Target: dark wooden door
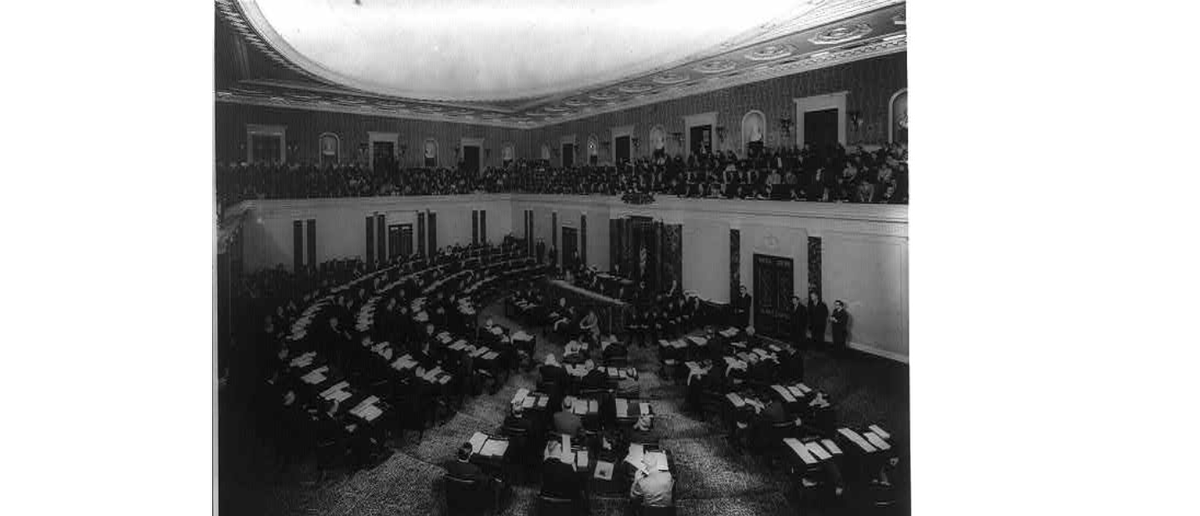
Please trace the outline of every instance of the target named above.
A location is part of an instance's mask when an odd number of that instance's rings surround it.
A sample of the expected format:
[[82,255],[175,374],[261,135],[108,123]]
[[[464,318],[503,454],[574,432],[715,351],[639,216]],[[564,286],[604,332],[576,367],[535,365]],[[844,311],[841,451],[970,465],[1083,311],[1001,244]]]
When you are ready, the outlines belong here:
[[817,111],[804,112],[804,143],[810,143],[814,145],[830,145],[838,143],[838,112],[836,108]]
[[578,265],[572,260],[578,250],[578,229],[570,227],[562,227],[562,261],[564,268],[573,269]]
[[793,275],[793,259],[755,253],[753,273],[754,279],[753,304],[754,313],[753,324],[758,334],[782,339],[788,337],[790,308],[794,282]]
[[711,137],[712,125],[703,125],[701,126],[695,126],[690,128],[690,150],[692,154],[706,154],[711,152]]
[[464,152],[464,170],[472,176],[477,175],[480,170],[480,148],[477,146],[466,146],[463,148]]
[[616,138],[616,148],[615,157],[617,162],[626,161],[630,159],[631,151],[630,140],[630,136],[621,136]]
[[574,165],[574,151],[575,149],[573,144],[562,144],[561,149],[562,162],[562,166],[567,167]]
[[406,257],[412,255],[414,252],[413,224],[409,223],[399,225],[400,243],[400,255]]
[[391,259],[401,254],[401,225],[397,224],[388,225],[387,235],[388,249],[388,258]]

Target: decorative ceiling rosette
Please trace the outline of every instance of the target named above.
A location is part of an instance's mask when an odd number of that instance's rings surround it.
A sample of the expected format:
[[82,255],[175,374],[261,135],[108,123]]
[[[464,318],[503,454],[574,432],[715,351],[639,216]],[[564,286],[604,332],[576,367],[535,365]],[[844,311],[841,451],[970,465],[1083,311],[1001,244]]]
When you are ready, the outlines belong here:
[[567,106],[574,107],[581,107],[586,106],[591,103],[587,99],[579,98],[571,98],[564,101],[563,104]]
[[606,91],[596,92],[589,95],[589,99],[600,101],[609,101],[614,100],[620,97],[620,94],[611,90]]
[[850,41],[861,38],[873,31],[870,25],[866,23],[857,23],[849,25],[836,27],[825,30],[809,38],[809,42],[820,45],[828,45],[844,43]]
[[796,50],[796,46],[789,44],[776,44],[761,47],[747,54],[745,58],[755,61],[765,61],[783,58],[793,54]]
[[733,70],[736,66],[735,62],[731,60],[725,60],[719,59],[706,62],[692,69],[695,71],[704,74],[715,74],[722,73]]
[[624,93],[631,94],[639,94],[644,93],[653,89],[653,85],[646,83],[631,83],[619,87],[618,90]]
[[690,78],[686,73],[670,72],[666,72],[655,76],[651,79],[654,83],[662,85],[672,85],[681,83],[686,81]]

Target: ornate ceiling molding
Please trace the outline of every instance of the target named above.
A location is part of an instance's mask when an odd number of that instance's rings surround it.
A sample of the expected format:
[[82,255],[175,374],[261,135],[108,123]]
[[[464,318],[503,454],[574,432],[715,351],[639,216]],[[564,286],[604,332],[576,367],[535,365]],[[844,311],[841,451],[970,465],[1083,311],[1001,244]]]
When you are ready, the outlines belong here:
[[[357,102],[336,101],[334,95],[322,96],[316,101],[311,93],[267,91],[237,86],[216,93],[216,101],[229,103],[302,109],[386,117],[459,123],[523,129],[546,127],[608,113],[809,71],[906,51],[908,38],[891,37],[851,48],[821,52],[803,57],[796,56],[776,60],[720,76],[713,76],[704,81],[696,81],[647,94],[632,97],[625,101],[586,106],[581,109],[573,109],[564,105],[547,106],[539,110],[518,114],[457,110],[414,103],[372,100]],[[610,98],[622,97],[614,93]]]

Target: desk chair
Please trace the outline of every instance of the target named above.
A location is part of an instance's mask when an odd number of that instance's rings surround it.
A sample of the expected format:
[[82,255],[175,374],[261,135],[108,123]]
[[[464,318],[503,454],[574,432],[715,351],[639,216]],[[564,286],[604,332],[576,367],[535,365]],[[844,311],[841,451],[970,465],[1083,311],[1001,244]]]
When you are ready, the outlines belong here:
[[498,502],[494,494],[487,492],[486,486],[476,479],[463,479],[447,475],[444,478],[444,492],[447,509],[450,514],[467,516],[489,514],[498,509]]

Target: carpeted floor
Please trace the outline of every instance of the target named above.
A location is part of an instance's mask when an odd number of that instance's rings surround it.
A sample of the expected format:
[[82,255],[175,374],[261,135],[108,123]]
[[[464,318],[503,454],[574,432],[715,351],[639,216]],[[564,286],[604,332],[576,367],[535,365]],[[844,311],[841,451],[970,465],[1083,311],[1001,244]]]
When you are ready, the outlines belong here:
[[[378,466],[351,474],[334,474],[317,483],[313,464],[277,465],[270,447],[260,445],[245,415],[225,399],[229,394],[219,392],[219,507],[221,515],[446,515],[440,488],[444,462],[452,459],[456,449],[476,431],[498,431],[515,390],[536,384],[536,372],[514,374],[497,394],[468,399],[462,409],[445,423],[425,431],[423,439],[410,432],[406,442],[390,443],[394,453]],[[658,379],[656,352],[649,348],[631,348],[631,364],[638,368],[643,396],[654,399],[656,433],[674,456],[677,475],[676,502],[678,515],[800,515],[785,473],[769,468],[764,459],[735,451],[725,440],[723,431],[716,421],[704,421],[682,412],[684,388]],[[818,350],[806,354],[806,383],[827,392],[835,403],[839,423],[857,426],[878,423],[892,432],[901,456],[901,468],[908,468],[908,365],[863,354],[832,357]],[[538,484],[516,485],[502,515],[533,515]],[[625,499],[592,496],[591,514],[616,516],[625,514]],[[549,344],[539,329],[534,329],[539,360],[549,352],[561,356],[561,346]],[[522,326],[502,316],[499,302],[483,310],[486,315],[513,329]]]

